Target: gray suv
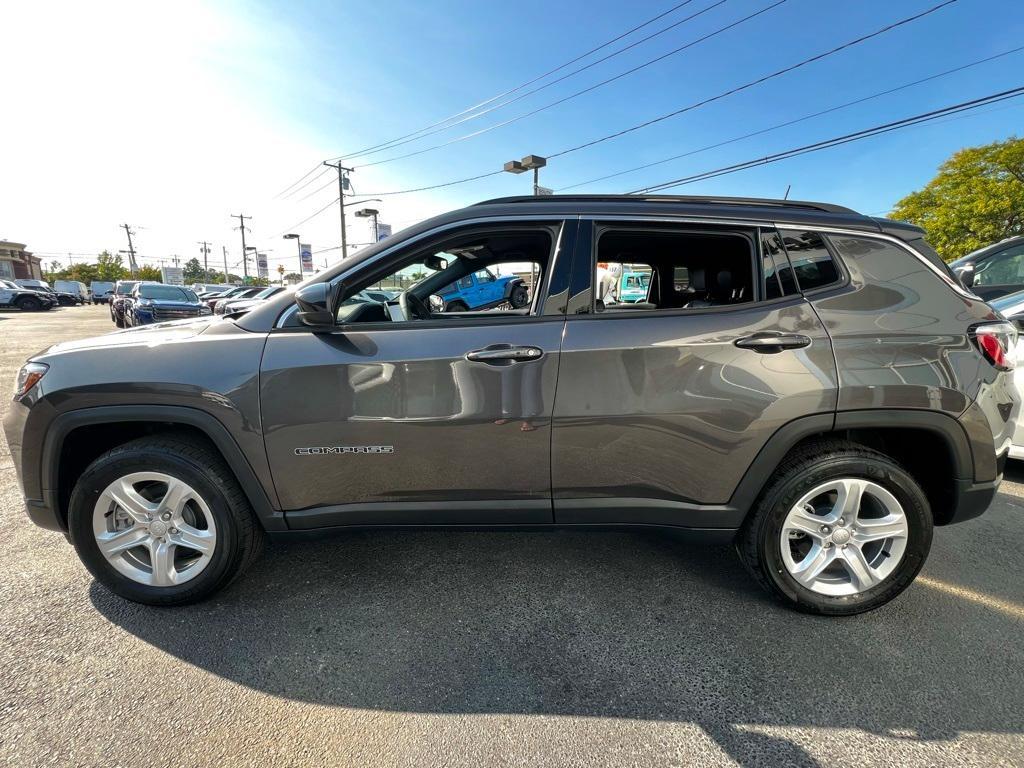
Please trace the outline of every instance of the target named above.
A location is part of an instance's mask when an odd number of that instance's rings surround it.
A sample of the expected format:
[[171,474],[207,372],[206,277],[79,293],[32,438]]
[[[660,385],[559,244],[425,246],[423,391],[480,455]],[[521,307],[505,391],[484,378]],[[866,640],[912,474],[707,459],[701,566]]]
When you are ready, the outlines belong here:
[[[21,371],[5,427],[32,521],[67,534],[85,565],[107,587],[129,600],[165,606],[196,601],[230,583],[256,556],[267,533],[281,536],[385,526],[656,528],[733,544],[750,573],[775,597],[800,610],[835,616],[882,606],[913,582],[929,551],[934,528],[980,516],[998,489],[1019,403],[1011,383],[1013,327],[956,281],[917,228],[828,204],[731,198],[556,196],[492,200],[438,217],[389,238],[240,316],[165,323],[56,346],[32,358]],[[520,308],[448,312],[433,298],[463,277],[484,270],[523,279],[529,302]],[[615,288],[624,274],[645,276],[646,296],[619,304]],[[370,299],[392,289],[395,299]]]

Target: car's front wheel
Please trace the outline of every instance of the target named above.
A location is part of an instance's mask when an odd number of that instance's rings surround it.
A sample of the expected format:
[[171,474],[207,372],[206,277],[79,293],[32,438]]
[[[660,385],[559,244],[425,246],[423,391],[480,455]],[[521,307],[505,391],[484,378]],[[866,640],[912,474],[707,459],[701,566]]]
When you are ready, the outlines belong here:
[[69,534],[80,558],[96,579],[120,596],[140,603],[169,606],[197,602],[222,588],[242,572],[261,550],[262,532],[241,489],[222,459],[205,444],[182,437],[145,437],[114,448],[93,461],[76,483],[69,506]]
[[863,446],[839,440],[815,443],[798,450],[783,463],[740,532],[736,545],[747,568],[772,595],[800,610],[827,615],[850,615],[874,609],[897,597],[912,582],[923,565],[930,548],[933,526],[928,500],[917,482],[891,458]]
[[39,311],[43,309],[43,305],[42,302],[35,298],[30,296],[24,296],[16,301],[15,305],[22,311]]

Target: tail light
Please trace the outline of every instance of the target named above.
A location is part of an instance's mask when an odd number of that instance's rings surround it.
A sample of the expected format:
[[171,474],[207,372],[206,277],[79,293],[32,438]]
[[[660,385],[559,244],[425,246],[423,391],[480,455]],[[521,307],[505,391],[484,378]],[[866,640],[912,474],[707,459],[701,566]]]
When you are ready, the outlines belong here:
[[994,322],[979,325],[974,327],[971,332],[972,338],[987,361],[998,370],[1007,371],[1014,369],[1015,365],[1015,347],[1017,340],[1016,328],[1010,322]]

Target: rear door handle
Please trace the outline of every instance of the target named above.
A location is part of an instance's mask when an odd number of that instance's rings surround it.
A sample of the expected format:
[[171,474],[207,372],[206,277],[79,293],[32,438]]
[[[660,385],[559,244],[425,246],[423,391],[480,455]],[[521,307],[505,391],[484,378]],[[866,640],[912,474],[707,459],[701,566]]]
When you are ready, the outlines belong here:
[[467,360],[496,364],[535,360],[540,358],[544,351],[536,347],[526,346],[496,345],[495,346],[469,352],[465,355]]
[[811,339],[807,336],[799,334],[785,334],[761,333],[738,339],[734,342],[737,347],[767,354],[776,353],[786,350],[806,347],[811,344]]

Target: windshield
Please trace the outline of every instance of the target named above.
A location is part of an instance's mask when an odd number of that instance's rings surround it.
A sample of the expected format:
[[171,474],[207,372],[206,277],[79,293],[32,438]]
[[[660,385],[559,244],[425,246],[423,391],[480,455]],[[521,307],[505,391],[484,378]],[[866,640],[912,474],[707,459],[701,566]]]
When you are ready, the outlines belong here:
[[268,298],[281,290],[280,286],[272,286],[262,290],[255,294],[252,298],[259,299],[263,299]]
[[159,284],[147,284],[140,287],[139,291],[139,295],[144,298],[150,299],[193,302],[197,300],[194,293],[185,289],[179,287]]
[[127,295],[131,293],[134,289],[138,283],[137,281],[131,281],[119,284],[116,289],[116,293],[120,295]]

